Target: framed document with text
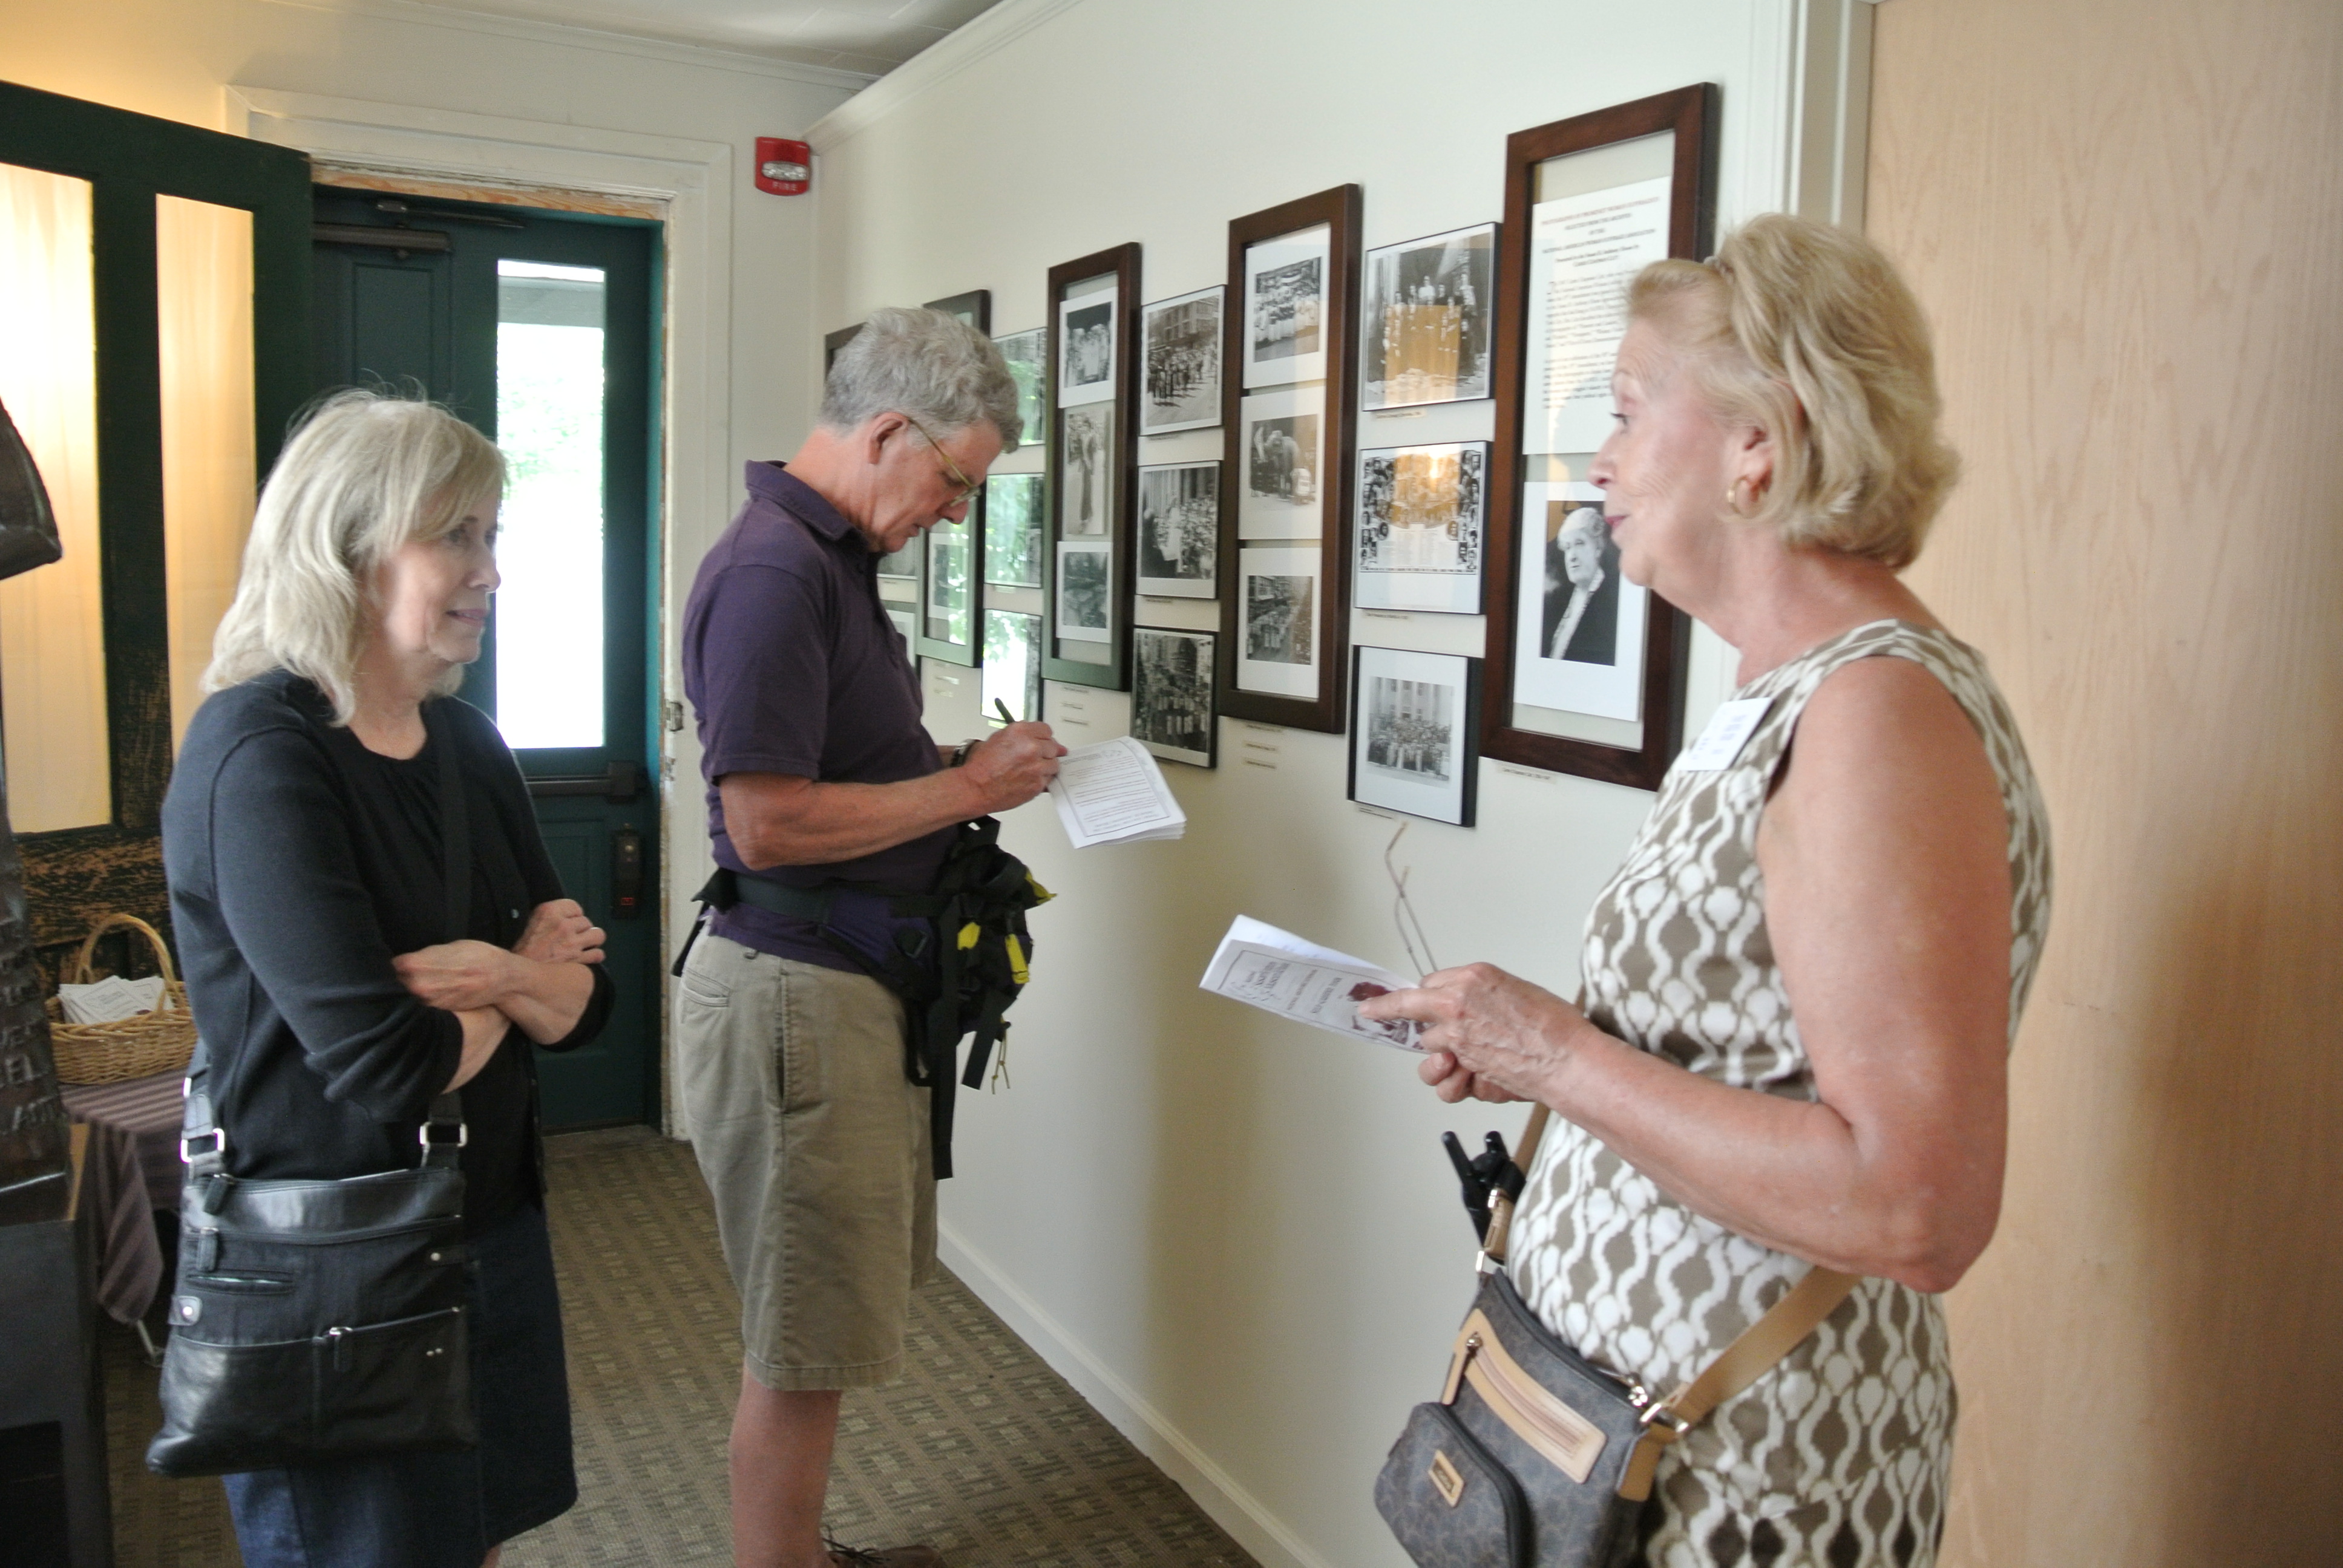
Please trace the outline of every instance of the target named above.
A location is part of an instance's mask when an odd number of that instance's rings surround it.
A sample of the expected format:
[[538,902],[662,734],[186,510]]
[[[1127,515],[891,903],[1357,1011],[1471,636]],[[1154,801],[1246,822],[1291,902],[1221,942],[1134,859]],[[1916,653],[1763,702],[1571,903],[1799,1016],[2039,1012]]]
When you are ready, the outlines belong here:
[[1680,743],[1691,622],[1682,612],[1623,578],[1589,467],[1610,427],[1612,368],[1626,326],[1626,288],[1641,267],[1664,257],[1702,258],[1712,247],[1717,88],[1704,84],[1576,116],[1509,136],[1505,169],[1506,206],[1497,249],[1493,369],[1496,417],[1487,495],[1485,655],[1479,670],[1481,750],[1492,758],[1647,789],[1657,788]]

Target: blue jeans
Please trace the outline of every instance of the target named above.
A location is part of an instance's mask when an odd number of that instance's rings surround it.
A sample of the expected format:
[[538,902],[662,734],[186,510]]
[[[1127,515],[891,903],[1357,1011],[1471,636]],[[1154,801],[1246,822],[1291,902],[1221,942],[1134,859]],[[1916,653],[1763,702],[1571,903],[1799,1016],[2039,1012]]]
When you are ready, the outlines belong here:
[[472,1396],[480,1438],[478,1448],[230,1474],[223,1477],[246,1568],[478,1568],[489,1548],[557,1517],[576,1501],[568,1402],[558,1300],[544,1211],[531,1202],[468,1241]]

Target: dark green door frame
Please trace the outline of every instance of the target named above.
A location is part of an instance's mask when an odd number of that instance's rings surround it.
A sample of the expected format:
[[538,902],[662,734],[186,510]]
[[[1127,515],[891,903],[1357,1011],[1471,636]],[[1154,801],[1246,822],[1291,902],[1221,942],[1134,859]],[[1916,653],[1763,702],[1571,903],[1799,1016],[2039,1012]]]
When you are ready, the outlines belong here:
[[110,824],[24,837],[36,943],[45,948],[80,937],[72,925],[97,909],[127,909],[160,924],[165,916],[157,832],[173,757],[156,278],[156,196],[166,195],[253,213],[253,354],[256,478],[269,470],[288,424],[307,397],[309,297],[309,159],[297,151],[0,82],[0,162],[85,179],[93,186],[93,256],[101,579],[112,806]]

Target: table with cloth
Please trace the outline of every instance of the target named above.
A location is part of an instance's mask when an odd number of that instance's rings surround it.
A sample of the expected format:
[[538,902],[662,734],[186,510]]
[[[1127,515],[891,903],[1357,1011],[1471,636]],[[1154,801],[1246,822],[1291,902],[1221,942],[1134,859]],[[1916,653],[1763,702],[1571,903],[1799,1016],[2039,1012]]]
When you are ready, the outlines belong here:
[[124,1324],[137,1324],[152,1302],[164,1275],[164,1262],[154,1221],[155,1211],[177,1211],[183,1171],[179,1153],[183,1072],[173,1071],[111,1084],[63,1087],[61,1096],[71,1117],[91,1127],[87,1177],[97,1212],[99,1241],[97,1299],[110,1317]]

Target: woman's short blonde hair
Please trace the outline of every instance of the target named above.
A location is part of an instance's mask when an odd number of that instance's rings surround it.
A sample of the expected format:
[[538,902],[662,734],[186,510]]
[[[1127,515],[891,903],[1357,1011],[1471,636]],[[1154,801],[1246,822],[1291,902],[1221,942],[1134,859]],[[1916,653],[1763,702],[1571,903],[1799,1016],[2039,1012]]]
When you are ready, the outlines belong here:
[[[446,409],[424,400],[362,389],[346,389],[319,399],[297,424],[260,495],[235,598],[217,629],[203,688],[216,691],[279,668],[308,678],[330,699],[338,723],[347,723],[355,704],[354,672],[375,614],[371,588],[378,566],[407,543],[449,534],[465,514],[501,498],[505,463],[496,446]],[[461,667],[451,668],[442,695],[460,684]]]
[[1815,546],[1875,560],[1899,570],[1916,558],[1937,511],[1957,477],[1959,458],[1937,430],[1940,408],[1929,330],[1917,301],[1877,247],[1849,231],[1785,214],[1756,217],[1727,236],[1711,263],[1666,260],[1644,267],[1629,290],[1630,316],[1651,323],[1681,356],[1715,413],[1729,424],[1763,428],[1775,437],[1775,474],[1752,515],[1794,545]]

